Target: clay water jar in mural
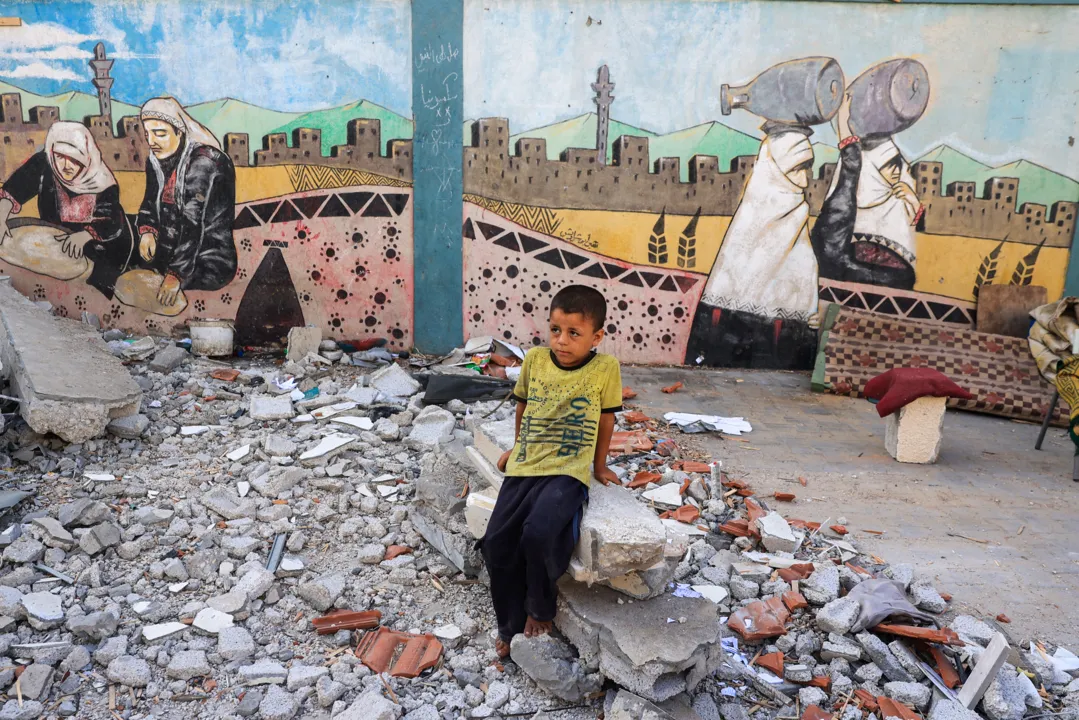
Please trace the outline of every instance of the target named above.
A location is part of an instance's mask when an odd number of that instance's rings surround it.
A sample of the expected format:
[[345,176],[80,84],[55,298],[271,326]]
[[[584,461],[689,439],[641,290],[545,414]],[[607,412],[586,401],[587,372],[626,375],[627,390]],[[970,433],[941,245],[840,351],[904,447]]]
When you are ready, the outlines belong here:
[[814,125],[828,122],[837,113],[841,103],[845,86],[844,73],[835,59],[823,57],[810,57],[777,64],[763,72],[748,84],[740,86],[722,85],[720,95],[722,115],[728,115],[736,108],[741,108],[770,121],[791,125]]
[[859,137],[890,136],[907,129],[922,116],[928,104],[930,87],[928,74],[924,65],[914,59],[902,58],[881,63],[865,71],[854,80],[847,90],[851,97],[850,120],[850,131]]

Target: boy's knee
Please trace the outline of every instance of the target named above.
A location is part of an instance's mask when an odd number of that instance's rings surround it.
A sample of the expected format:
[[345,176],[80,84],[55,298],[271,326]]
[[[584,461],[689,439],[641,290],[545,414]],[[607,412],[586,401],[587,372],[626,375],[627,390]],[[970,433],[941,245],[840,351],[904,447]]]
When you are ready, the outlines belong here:
[[527,523],[523,526],[521,541],[526,548],[541,548],[549,546],[555,539],[558,534],[551,531],[549,524]]

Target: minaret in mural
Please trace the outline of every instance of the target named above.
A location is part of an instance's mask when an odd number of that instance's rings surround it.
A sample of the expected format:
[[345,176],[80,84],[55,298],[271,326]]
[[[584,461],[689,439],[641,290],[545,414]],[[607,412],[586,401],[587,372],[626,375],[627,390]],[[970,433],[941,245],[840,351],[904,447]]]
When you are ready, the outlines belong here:
[[599,68],[596,82],[591,85],[596,94],[594,101],[597,107],[597,125],[596,138],[597,162],[601,165],[605,165],[607,157],[610,106],[615,98],[611,93],[615,89],[615,84],[610,82],[608,66],[604,65]]
[[98,92],[100,115],[106,120],[111,131],[112,127],[111,106],[111,90],[114,80],[109,73],[115,61],[111,59],[107,59],[104,44],[99,42],[94,49],[94,59],[88,63],[94,72],[93,85],[97,88]]

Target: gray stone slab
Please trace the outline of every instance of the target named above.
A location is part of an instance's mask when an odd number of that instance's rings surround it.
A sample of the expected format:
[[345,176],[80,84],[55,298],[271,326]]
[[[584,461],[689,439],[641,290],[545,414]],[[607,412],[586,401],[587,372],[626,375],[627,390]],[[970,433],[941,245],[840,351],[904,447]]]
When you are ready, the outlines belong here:
[[0,282],[0,360],[9,375],[13,393],[24,400],[20,405],[20,413],[33,430],[40,433],[55,433],[67,442],[80,443],[103,434],[110,420],[138,413],[143,393],[125,367],[112,354],[97,332],[82,323],[54,316],[37,307],[13,288],[9,282]]
[[717,605],[703,598],[679,598],[669,595],[634,603],[631,611],[618,601],[619,595],[610,589],[598,586],[588,587],[564,578],[559,582],[558,611],[555,620],[557,627],[576,648],[586,662],[598,662],[601,674],[652,702],[661,702],[687,690],[692,691],[700,680],[714,672],[723,660],[720,642],[723,632]]

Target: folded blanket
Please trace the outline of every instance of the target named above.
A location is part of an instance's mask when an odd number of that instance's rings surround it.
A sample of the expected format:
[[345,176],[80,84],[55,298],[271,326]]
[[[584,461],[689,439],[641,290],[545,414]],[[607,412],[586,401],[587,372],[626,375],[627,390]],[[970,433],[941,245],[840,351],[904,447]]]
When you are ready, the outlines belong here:
[[895,368],[873,378],[866,385],[863,392],[867,398],[878,401],[876,408],[879,415],[884,418],[897,411],[906,405],[922,397],[950,397],[964,399],[972,399],[973,395],[955,383],[938,370],[926,367],[919,368]]

